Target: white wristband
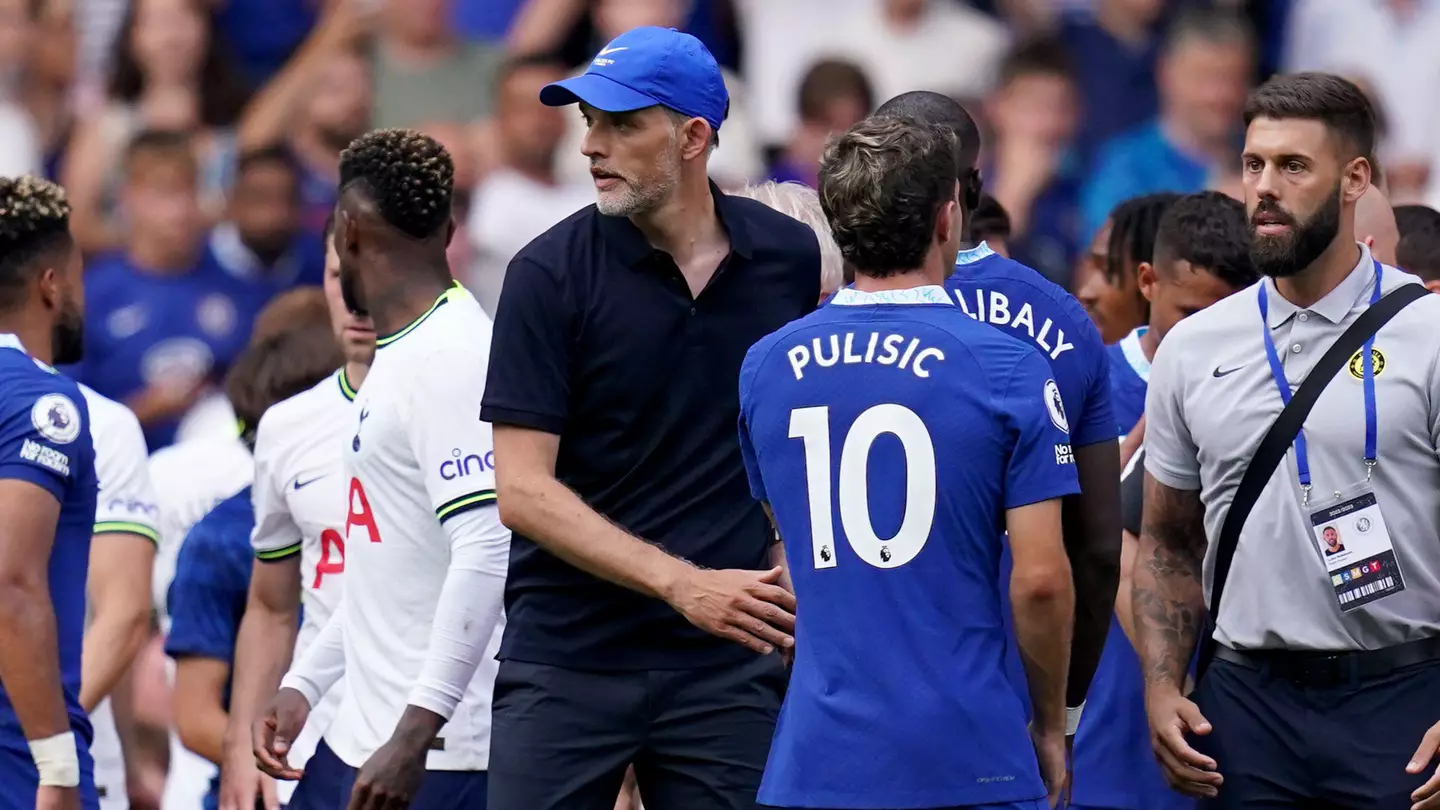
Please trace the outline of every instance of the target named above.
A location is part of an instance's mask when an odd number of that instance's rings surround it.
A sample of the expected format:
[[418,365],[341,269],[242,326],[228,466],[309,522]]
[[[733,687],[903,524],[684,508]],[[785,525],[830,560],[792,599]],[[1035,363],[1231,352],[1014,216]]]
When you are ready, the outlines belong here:
[[1065,733],[1067,737],[1075,735],[1079,726],[1085,703],[1083,701],[1079,706],[1066,708],[1066,729]]
[[54,736],[40,740],[29,741],[32,758],[39,771],[39,786],[69,788],[78,787],[80,778],[80,769],[74,732],[65,732]]

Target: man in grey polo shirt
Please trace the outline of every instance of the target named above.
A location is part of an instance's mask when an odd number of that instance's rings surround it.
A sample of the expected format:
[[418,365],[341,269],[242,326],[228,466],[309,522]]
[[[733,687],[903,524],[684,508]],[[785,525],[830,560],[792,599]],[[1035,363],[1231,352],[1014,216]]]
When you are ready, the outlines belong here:
[[[1153,746],[1172,786],[1220,808],[1278,807],[1409,808],[1413,791],[1428,797],[1434,786],[1420,787],[1440,728],[1427,734],[1440,705],[1440,494],[1440,298],[1425,298],[1404,310],[1377,334],[1368,366],[1358,353],[1320,396],[1299,441],[1272,475],[1242,531],[1216,624],[1217,657],[1190,700],[1181,691],[1213,583],[1217,537],[1250,458],[1282,407],[1281,386],[1292,393],[1342,332],[1384,293],[1418,279],[1379,262],[1353,236],[1356,203],[1369,186],[1375,135],[1373,110],[1355,85],[1327,74],[1297,74],[1268,81],[1249,100],[1243,165],[1252,262],[1267,278],[1178,324],[1155,356],[1147,400],[1145,505],[1133,596],[1141,644]],[[1324,555],[1327,525],[1343,533],[1347,552]],[[1366,406],[1366,376],[1374,383],[1374,419]]]

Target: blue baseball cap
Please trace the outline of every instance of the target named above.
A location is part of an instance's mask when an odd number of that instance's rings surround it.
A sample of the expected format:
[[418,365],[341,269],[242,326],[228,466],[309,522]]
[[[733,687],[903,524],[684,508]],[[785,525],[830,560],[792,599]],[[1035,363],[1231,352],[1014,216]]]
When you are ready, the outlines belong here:
[[541,90],[540,99],[545,105],[555,107],[581,102],[605,112],[620,113],[661,105],[687,116],[702,118],[718,131],[728,111],[729,98],[718,64],[706,47],[696,37],[671,29],[649,26],[631,30],[615,38],[596,55],[584,74],[548,85]]

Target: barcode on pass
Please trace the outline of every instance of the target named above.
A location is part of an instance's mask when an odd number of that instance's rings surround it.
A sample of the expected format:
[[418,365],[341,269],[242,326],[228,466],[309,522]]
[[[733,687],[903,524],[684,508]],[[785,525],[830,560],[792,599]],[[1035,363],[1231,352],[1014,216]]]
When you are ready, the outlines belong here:
[[1394,583],[1393,577],[1386,577],[1380,580],[1340,593],[1340,600],[1342,604],[1347,604],[1356,600],[1393,587]]

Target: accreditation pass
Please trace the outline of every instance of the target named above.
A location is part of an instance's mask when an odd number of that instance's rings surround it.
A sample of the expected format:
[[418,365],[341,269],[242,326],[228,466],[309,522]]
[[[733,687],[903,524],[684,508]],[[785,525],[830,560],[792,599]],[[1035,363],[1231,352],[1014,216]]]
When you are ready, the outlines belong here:
[[1341,612],[1348,612],[1406,589],[1402,573],[1374,492],[1367,488],[1348,499],[1312,513],[1312,532],[1334,589]]

